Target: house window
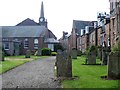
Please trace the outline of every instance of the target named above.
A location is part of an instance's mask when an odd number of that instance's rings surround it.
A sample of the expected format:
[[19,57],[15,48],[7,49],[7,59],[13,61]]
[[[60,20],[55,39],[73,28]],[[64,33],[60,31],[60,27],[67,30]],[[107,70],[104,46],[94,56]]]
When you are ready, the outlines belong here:
[[4,43],[4,50],[9,50],[10,47],[9,42],[5,42],[7,43]]
[[38,39],[34,39],[34,49],[38,49]]
[[53,52],[54,50],[54,44],[48,44],[48,48],[52,50]]
[[24,42],[24,48],[28,48],[29,47],[29,43],[28,39],[25,39]]

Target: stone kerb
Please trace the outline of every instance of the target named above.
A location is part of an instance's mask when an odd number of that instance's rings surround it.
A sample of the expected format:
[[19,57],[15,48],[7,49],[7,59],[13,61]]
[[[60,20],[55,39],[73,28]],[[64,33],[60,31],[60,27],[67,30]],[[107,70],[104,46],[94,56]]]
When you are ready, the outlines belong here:
[[108,78],[119,79],[120,79],[120,52],[114,52],[116,53],[111,52],[109,55],[108,62]]
[[67,51],[63,51],[63,52],[60,50],[57,51],[56,61],[57,73],[57,77],[72,77],[72,60],[70,56],[68,55]]
[[90,52],[88,55],[87,65],[88,64],[96,64],[96,53],[94,52]]
[[72,59],[77,59],[77,52],[76,48],[73,48],[71,53]]

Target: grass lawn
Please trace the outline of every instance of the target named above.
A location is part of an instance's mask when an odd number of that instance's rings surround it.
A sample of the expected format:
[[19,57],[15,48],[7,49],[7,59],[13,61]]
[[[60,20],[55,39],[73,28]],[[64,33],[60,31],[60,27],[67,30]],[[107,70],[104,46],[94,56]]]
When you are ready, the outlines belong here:
[[27,58],[26,60],[25,56],[7,56],[6,58],[5,56],[5,61],[4,62],[0,62],[0,74],[12,69],[13,68],[14,68],[20,65],[30,61],[32,60],[36,60],[41,58],[45,58],[49,56],[31,56],[31,58]]
[[[118,88],[118,82],[120,82],[120,81],[116,80],[105,80],[101,79],[101,76],[106,76],[107,74],[107,67],[106,65],[102,66],[103,65],[83,65],[85,62],[85,57],[81,56],[80,58],[79,56],[77,60],[73,60],[72,66],[73,76],[77,76],[79,77],[75,80],[66,80],[62,81],[62,84],[63,88]],[[100,63],[98,59],[97,58],[97,63]]]

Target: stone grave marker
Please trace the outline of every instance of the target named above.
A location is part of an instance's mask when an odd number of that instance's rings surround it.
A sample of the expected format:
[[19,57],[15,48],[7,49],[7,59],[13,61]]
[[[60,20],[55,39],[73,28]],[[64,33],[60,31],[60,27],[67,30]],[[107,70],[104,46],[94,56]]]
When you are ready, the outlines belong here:
[[102,47],[98,47],[98,56],[102,62]]
[[96,53],[94,52],[89,52],[87,62],[87,64],[96,64]]
[[107,65],[107,56],[106,47],[103,47],[102,54],[102,65]]
[[5,55],[3,51],[2,52],[2,61],[4,61],[4,56],[5,58],[4,54]]
[[41,56],[42,55],[41,50],[39,47],[37,54],[39,56]]
[[76,48],[73,48],[71,53],[72,59],[77,59],[77,52]]
[[72,77],[72,61],[71,57],[68,53],[67,51],[63,51],[63,52],[60,50],[57,51],[56,61],[57,73],[57,77]]
[[108,78],[119,79],[120,79],[120,52],[116,52],[116,53],[111,52],[109,55],[108,62]]
[[31,52],[32,51],[28,50],[26,52],[25,58],[30,58],[31,54]]

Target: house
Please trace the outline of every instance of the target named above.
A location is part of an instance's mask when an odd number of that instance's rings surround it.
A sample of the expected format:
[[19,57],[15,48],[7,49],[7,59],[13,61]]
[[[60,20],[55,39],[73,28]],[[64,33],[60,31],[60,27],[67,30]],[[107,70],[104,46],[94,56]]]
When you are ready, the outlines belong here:
[[[77,49],[77,48],[80,48],[79,42],[80,43],[80,38],[82,33],[85,33],[85,28],[86,26],[93,26],[94,25],[94,21],[82,21],[82,20],[73,20],[73,27],[72,27],[72,32],[71,32],[71,43],[70,43],[70,48],[72,50],[72,48],[76,48]],[[87,38],[87,36],[86,37]],[[83,32],[82,31],[83,31]],[[82,32],[82,33],[81,32]],[[82,38],[83,38],[83,37]],[[83,41],[83,40],[82,41]]]
[[54,45],[60,43],[57,40],[56,36],[52,33],[52,31],[48,29],[47,22],[47,21],[44,16],[43,2],[42,1],[41,8],[41,14],[39,19],[39,23],[35,22],[35,21],[28,18],[19,23],[15,26],[3,26],[1,27],[2,33],[2,45],[6,53],[10,55],[20,55],[25,54],[27,50],[30,50],[32,53],[33,54],[39,49],[46,47],[52,49],[50,50],[54,51]]
[[120,0],[116,0],[116,1],[109,0],[110,2],[110,22],[111,34],[111,38],[110,43],[111,41],[111,46],[113,46],[117,43],[120,42]]
[[111,35],[110,34],[111,31],[110,26],[110,16],[108,13],[107,15],[105,11],[104,13],[99,13],[97,17],[98,19],[98,25],[97,29],[98,41],[98,46],[103,46],[104,48],[104,46],[108,47],[112,46],[110,44]]

